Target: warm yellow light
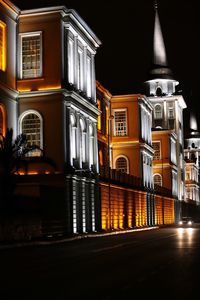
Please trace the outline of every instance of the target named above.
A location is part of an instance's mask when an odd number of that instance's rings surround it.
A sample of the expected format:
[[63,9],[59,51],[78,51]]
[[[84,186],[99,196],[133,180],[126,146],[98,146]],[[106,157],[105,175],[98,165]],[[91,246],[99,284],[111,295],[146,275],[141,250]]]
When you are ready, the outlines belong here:
[[15,175],[25,175],[25,172],[19,171],[20,172],[15,172]]
[[108,121],[109,123],[108,119],[109,121],[108,116],[108,108],[106,105],[106,135],[108,135],[109,131],[108,133],[109,128],[108,127]]
[[26,174],[31,175],[37,175],[39,173],[35,171],[30,171]]
[[36,175],[39,173],[35,171],[30,171],[26,173],[27,172],[21,171],[19,171],[14,174],[19,175]]
[[61,89],[60,88],[62,87],[59,85],[57,86],[47,86],[38,88],[38,91],[51,90]]
[[[98,122],[97,126],[98,130],[101,130],[101,113],[98,117]],[[100,100],[97,100],[98,109],[101,110],[101,105]]]
[[[4,2],[6,1],[0,0],[0,4],[1,2],[6,8],[12,12],[16,12],[14,8],[14,7],[9,6],[7,3]],[[10,2],[10,4],[11,4],[11,3]],[[12,6],[13,6],[13,5],[12,4]]]
[[1,21],[0,22],[0,70],[5,71],[6,69],[6,24]]
[[30,92],[32,90],[30,89],[18,89],[19,92]]

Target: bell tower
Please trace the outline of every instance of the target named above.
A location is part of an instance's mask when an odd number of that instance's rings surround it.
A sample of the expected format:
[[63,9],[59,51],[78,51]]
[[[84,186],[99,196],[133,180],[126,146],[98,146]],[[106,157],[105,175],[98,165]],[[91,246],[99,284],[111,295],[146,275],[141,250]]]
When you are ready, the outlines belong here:
[[179,83],[173,76],[172,72],[168,65],[167,55],[158,12],[158,5],[156,0],[154,3],[155,16],[153,42],[153,54],[152,65],[148,76],[148,80],[144,83],[146,95],[153,107],[152,124],[152,135],[153,143],[158,151],[160,148],[160,159],[158,162],[154,157],[153,166],[154,175],[157,174],[162,178],[162,186],[171,190],[175,199],[184,200],[184,174],[183,151],[184,146],[183,143],[184,140],[183,135],[183,109],[187,107],[181,94],[176,94],[176,87]]

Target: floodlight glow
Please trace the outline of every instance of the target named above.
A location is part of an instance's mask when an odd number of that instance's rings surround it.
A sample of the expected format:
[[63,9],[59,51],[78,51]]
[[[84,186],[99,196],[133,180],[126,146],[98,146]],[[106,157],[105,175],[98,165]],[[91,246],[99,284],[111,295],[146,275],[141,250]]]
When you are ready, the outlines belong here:
[[190,118],[190,128],[194,130],[197,130],[198,129],[197,122],[195,115],[191,113]]
[[5,71],[6,69],[6,24],[1,21],[0,22],[0,43],[1,41],[0,46],[0,70]]

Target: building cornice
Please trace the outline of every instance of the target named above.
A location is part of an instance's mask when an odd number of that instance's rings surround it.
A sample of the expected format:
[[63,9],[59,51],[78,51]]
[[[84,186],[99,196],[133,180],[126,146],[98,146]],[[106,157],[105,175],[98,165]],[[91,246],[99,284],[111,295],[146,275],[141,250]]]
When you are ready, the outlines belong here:
[[[87,100],[78,94],[73,91],[68,91],[64,89],[63,91],[63,95],[66,97],[69,97],[73,99],[79,104],[83,107],[87,109],[92,112],[97,116],[100,114],[100,110],[93,104],[91,103]],[[67,105],[67,100],[66,103]]]
[[148,98],[151,102],[168,101],[178,101],[179,104],[182,109],[188,108],[187,107],[187,106],[182,95],[168,95],[170,96],[155,97],[157,96],[149,97]]
[[20,13],[20,9],[14,5],[11,1],[7,0],[0,0],[0,4],[2,4],[2,5],[9,14],[10,15],[12,19],[16,20],[18,17]]
[[64,6],[55,6],[51,7],[47,7],[34,9],[26,10],[22,10],[19,17],[21,18],[34,16],[38,16],[52,14],[59,13],[61,16],[64,23],[64,26],[67,27],[70,23],[74,23],[77,28],[86,35],[89,41],[97,48],[102,44],[98,37],[95,34],[86,23],[74,9],[68,9]]
[[10,97],[14,99],[16,99],[18,97],[19,93],[15,90],[5,85],[0,82],[0,91],[4,91],[2,92],[4,93]]

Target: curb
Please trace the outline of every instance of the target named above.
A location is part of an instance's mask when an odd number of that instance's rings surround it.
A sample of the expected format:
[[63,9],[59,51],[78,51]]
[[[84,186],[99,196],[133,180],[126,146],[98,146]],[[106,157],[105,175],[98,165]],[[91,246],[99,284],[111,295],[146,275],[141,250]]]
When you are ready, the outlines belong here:
[[92,238],[103,237],[113,235],[124,234],[128,233],[145,231],[150,230],[157,229],[160,227],[158,226],[155,226],[151,227],[142,228],[126,230],[107,232],[105,233],[95,233],[79,235],[69,238],[65,238],[58,240],[49,240],[37,241],[21,242],[12,244],[8,244],[0,245],[0,250],[3,249],[16,248],[29,246],[40,245],[46,245],[62,243],[69,242],[86,238]]

